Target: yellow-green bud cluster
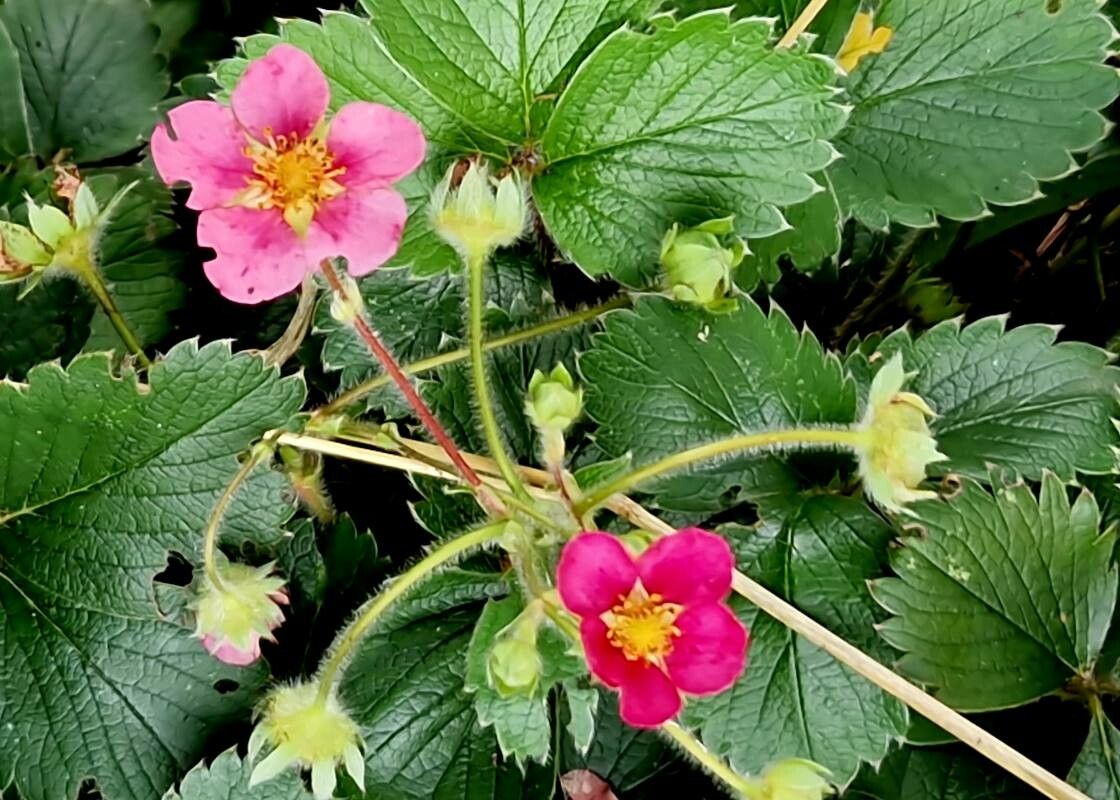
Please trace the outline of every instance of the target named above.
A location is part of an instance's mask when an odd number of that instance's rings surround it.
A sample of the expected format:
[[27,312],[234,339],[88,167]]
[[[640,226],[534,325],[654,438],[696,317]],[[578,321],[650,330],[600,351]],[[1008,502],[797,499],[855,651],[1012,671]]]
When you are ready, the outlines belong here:
[[737,306],[734,293],[733,272],[746,255],[746,246],[742,240],[733,236],[733,216],[709,221],[688,229],[681,229],[675,223],[663,239],[660,258],[664,273],[665,287],[670,296],[681,302],[702,307],[714,313],[733,311]]

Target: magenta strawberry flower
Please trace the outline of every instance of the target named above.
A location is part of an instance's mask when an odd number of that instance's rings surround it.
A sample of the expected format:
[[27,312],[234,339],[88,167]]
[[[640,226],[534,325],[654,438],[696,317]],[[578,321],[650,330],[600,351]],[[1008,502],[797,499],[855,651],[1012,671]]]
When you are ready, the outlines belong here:
[[169,113],[170,129],[160,124],[152,135],[152,153],[158,173],[168,185],[184,181],[193,187],[186,205],[199,211],[198,244],[214,249],[216,257],[204,266],[208,278],[226,298],[245,304],[270,300],[293,289],[325,258],[346,257],[351,275],[365,275],[395,254],[407,216],[405,201],[391,185],[414,170],[423,160],[426,142],[414,120],[388,107],[370,102],[348,102],[328,121],[325,116],[331,95],[327,80],[313,59],[295,46],[280,44],[249,66],[232,93],[230,106],[211,101],[191,101]]
[[749,635],[724,601],[730,593],[734,561],[728,544],[717,535],[691,527],[662,538],[635,559],[619,539],[605,532],[579,533],[564,548],[557,571],[559,595],[567,609],[581,618],[580,633],[590,671],[603,683],[620,692],[620,716],[634,727],[655,727],[675,717],[683,705],[682,695],[708,696],[728,689],[745,669]]

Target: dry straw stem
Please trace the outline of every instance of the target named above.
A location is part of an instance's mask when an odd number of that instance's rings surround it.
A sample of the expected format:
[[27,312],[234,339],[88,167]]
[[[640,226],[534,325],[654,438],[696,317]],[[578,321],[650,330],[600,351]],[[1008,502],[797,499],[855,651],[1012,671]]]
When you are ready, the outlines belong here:
[[792,46],[800,35],[805,32],[829,0],[812,0],[789,28],[776,45],[780,48],[788,48]]
[[[830,631],[741,572],[736,571],[733,577],[734,591],[814,645],[820,647],[842,663],[1029,785],[1051,800],[1093,800],[1085,794],[1042,767]],[[458,476],[427,463],[402,456],[303,435],[282,434],[278,443],[340,457],[450,480],[459,480]],[[610,510],[642,529],[662,535],[672,533],[674,529],[639,504],[624,496],[616,495],[606,504]],[[534,494],[550,494],[542,488],[552,484],[551,476],[542,470],[518,466],[521,478],[534,487]],[[497,464],[487,457],[464,453],[465,459],[490,481],[499,481]],[[434,461],[444,461],[446,457],[438,447],[420,441],[402,440],[406,447]]]

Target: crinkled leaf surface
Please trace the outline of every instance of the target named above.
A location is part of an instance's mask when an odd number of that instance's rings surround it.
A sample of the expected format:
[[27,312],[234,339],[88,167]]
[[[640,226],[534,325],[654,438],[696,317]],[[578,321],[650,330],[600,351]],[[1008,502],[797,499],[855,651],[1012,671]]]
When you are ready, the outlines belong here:
[[[726,756],[742,774],[755,774],[771,762],[786,757],[808,758],[826,766],[842,784],[854,776],[863,762],[878,762],[907,730],[906,708],[824,652],[795,635],[788,628],[738,598],[732,603],[752,633],[747,671],[731,689],[721,695],[689,703],[683,719],[700,730],[706,746]],[[866,589],[866,581],[884,573],[882,554],[893,534],[889,526],[858,499],[821,495],[784,503],[783,509],[770,511],[774,519],[755,530],[734,526],[726,530],[736,550],[740,568],[857,646],[882,658],[890,656],[880,644],[874,644],[874,623],[882,616]]]
[[[178,227],[171,218],[172,198],[168,188],[143,170],[127,168],[89,176],[90,185],[103,209],[117,190],[135,180],[139,182],[122,200],[108,222],[101,241],[101,269],[120,311],[143,345],[151,345],[161,340],[171,329],[171,313],[183,306],[186,290],[177,277],[185,261],[184,253],[173,239]],[[85,350],[115,349],[123,352],[125,348],[106,315],[98,307]]]
[[247,788],[253,765],[241,759],[235,750],[231,749],[222,753],[209,764],[199,764],[183,777],[176,791],[171,789],[162,800],[305,800],[310,796],[298,772],[294,769],[285,771],[278,776],[251,789]]
[[158,34],[148,21],[148,5],[140,0],[9,0],[0,7],[0,153],[16,156],[31,154],[47,159],[66,149],[74,162],[100,161],[134,149],[150,132],[156,121],[155,104],[165,95],[170,83],[161,59],[154,54]]
[[[1114,470],[1117,433],[1111,419],[1116,410],[1115,386],[1120,380],[1120,370],[1108,364],[1112,356],[1099,348],[1080,342],[1055,343],[1056,328],[1031,324],[1007,330],[1004,319],[992,317],[962,328],[957,320],[943,323],[915,338],[907,331],[896,332],[879,343],[876,350],[885,358],[901,351],[906,370],[918,372],[907,386],[927,400],[938,414],[930,426],[948,460],[931,466],[936,475],[953,471],[986,481],[990,464],[1036,481],[1047,468],[1065,479],[1072,479],[1075,472],[1104,473]],[[854,371],[867,373],[867,363],[860,357],[851,361]]]
[[1001,769],[962,746],[947,748],[921,748],[905,747],[889,755],[878,768],[866,767],[845,795],[857,800],[1034,800],[1039,796]]
[[[24,800],[53,800],[74,796],[81,780],[92,776],[108,798],[147,800],[162,793],[180,771],[195,763],[215,725],[245,713],[260,672],[225,667],[205,653],[186,627],[157,610],[152,578],[164,568],[171,550],[193,560],[211,508],[238,468],[236,456],[268,429],[285,424],[300,407],[305,392],[299,379],[282,379],[257,356],[232,355],[222,342],[202,348],[185,342],[152,368],[146,387],[131,373],[113,378],[106,356],[81,356],[65,372],[49,363],[31,370],[27,385],[0,384],[0,442],[5,466],[0,484],[0,719],[0,773],[13,775]],[[231,509],[226,534],[263,540],[276,537],[292,509],[283,501],[281,477],[262,470],[244,484]],[[219,694],[213,685],[221,678],[249,684],[235,693]]]
[[1070,783],[1096,800],[1120,800],[1120,731],[1108,718],[1098,703],[1094,708],[1089,732],[1084,745],[1067,778]]
[[509,800],[547,796],[544,790],[535,795],[526,785],[541,778],[531,771],[526,780],[511,762],[501,764],[493,734],[478,727],[471,697],[464,690],[468,646],[484,600],[506,593],[508,584],[503,576],[450,569],[436,576],[390,610],[358,648],[342,679],[341,698],[361,727],[365,741],[367,798],[375,800]]
[[872,226],[885,227],[891,219],[910,225],[932,224],[935,213],[957,219],[973,219],[984,214],[988,203],[1011,204],[1028,201],[1038,194],[1038,180],[1060,177],[1074,166],[1069,152],[1087,149],[1106,133],[1106,123],[1097,110],[1109,105],[1120,89],[1115,70],[1104,63],[1114,31],[1095,0],[1065,0],[1052,4],[1039,0],[882,0],[875,14],[876,24],[893,28],[893,38],[884,53],[864,58],[847,82],[847,99],[854,107],[848,125],[835,142],[844,157],[829,169],[843,210]]
[[999,489],[995,496],[967,478],[960,492],[948,502],[930,501],[912,506],[923,533],[904,538],[903,547],[892,552],[891,564],[898,577],[875,582],[872,594],[894,616],[881,627],[885,640],[905,652],[898,666],[913,678],[933,687],[940,700],[963,710],[995,709],[1021,704],[1063,687],[1068,680],[1093,666],[1105,640],[1116,599],[1117,573],[1110,560],[1116,532],[1099,533],[1099,510],[1091,494],[1083,491],[1071,507],[1064,486],[1052,473],[1046,473],[1038,499],[1025,484]]
[[[394,354],[404,364],[467,347],[463,325],[463,275],[442,275],[418,280],[399,270],[381,270],[359,282],[370,319]],[[524,395],[534,369],[549,370],[562,361],[574,370],[574,353],[588,342],[586,324],[493,350],[487,360],[495,406],[506,438],[519,457],[529,459],[536,454],[536,435],[524,414]],[[488,270],[485,328],[489,338],[543,321],[557,314],[546,279],[531,262],[515,255],[498,257]],[[453,363],[418,374],[421,393],[460,445],[477,452],[485,449],[471,399],[473,395],[465,350]],[[342,386],[351,386],[379,373],[376,362],[353,332],[333,321],[324,302],[317,318],[318,329],[326,334],[322,359],[328,368],[342,371]],[[370,394],[366,406],[397,418],[412,414],[391,385]]]
[[770,23],[759,19],[730,22],[725,12],[708,12],[674,24],[662,23],[650,34],[621,29],[609,38],[582,64],[560,100],[541,142],[546,171],[534,180],[533,193],[546,226],[563,253],[591,275],[608,274],[630,285],[648,284],[656,273],[660,239],[674,222],[689,224],[734,214],[738,233],[759,238],[779,231],[786,225],[778,208],[803,201],[820,188],[811,177],[835,157],[827,140],[843,125],[844,110],[832,102],[832,69],[827,62],[799,51],[774,50]]
[[544,99],[539,96],[554,88],[574,57],[587,51],[600,38],[652,3],[647,0],[472,0],[463,3],[446,0],[361,0],[391,55],[441,103],[472,122],[495,139],[516,148],[533,132],[534,107]]
[[[828,355],[809,331],[800,333],[777,307],[766,313],[746,298],[735,313],[714,316],[658,298],[644,298],[631,310],[609,313],[603,333],[594,337],[592,347],[580,357],[580,370],[586,382],[586,412],[600,425],[595,442],[612,458],[631,451],[636,467],[687,448],[744,433],[808,424],[853,422],[856,411],[856,388],[835,357]],[[720,509],[725,491],[754,498],[796,490],[799,476],[789,463],[775,454],[732,457],[719,463],[696,466],[688,473],[664,479],[646,488],[657,493],[662,507],[698,512]]]

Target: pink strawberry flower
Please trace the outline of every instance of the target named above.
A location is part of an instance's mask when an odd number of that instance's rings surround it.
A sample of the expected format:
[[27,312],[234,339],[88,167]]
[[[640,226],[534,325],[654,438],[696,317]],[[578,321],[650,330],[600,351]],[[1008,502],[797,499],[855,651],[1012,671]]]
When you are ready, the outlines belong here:
[[226,298],[243,303],[259,303],[292,291],[325,258],[346,257],[351,275],[363,276],[388,260],[397,250],[407,215],[405,201],[391,185],[414,170],[423,160],[426,142],[414,120],[385,106],[366,102],[347,103],[328,122],[325,117],[331,93],[325,76],[310,56],[291,45],[279,44],[249,66],[232,93],[230,107],[214,101],[190,101],[168,113],[173,134],[161,123],[153,133],[151,147],[156,169],[168,185],[184,181],[193,187],[186,205],[199,211],[198,242],[217,253],[204,267],[208,278]]
[[559,594],[567,609],[581,618],[580,633],[590,670],[600,681],[620,692],[620,716],[630,725],[643,728],[656,727],[676,716],[683,705],[682,695],[714,695],[729,688],[745,669],[749,633],[725,603],[731,588],[734,560],[728,545],[720,536],[692,527],[659,539],[636,559],[616,537],[602,532],[579,533],[563,549],[557,572]]

